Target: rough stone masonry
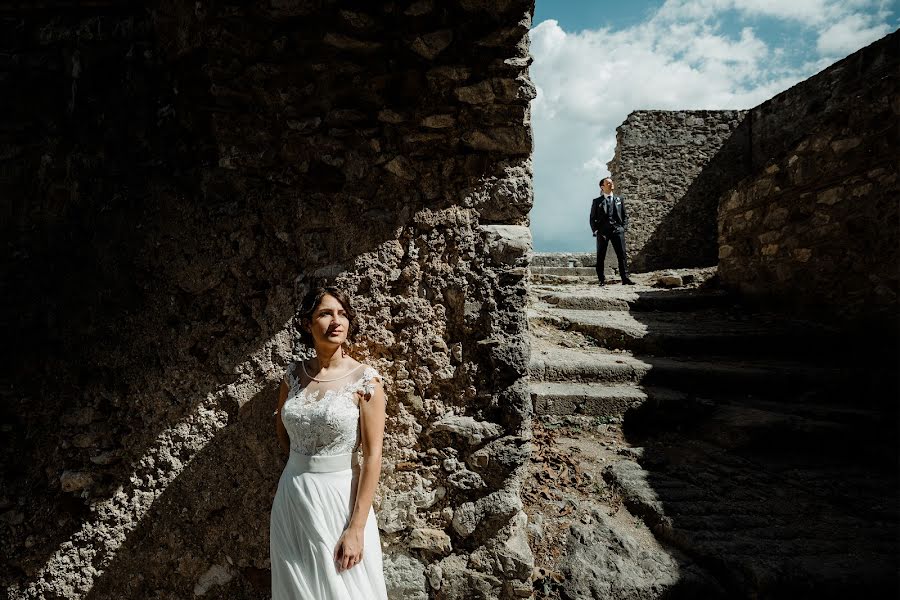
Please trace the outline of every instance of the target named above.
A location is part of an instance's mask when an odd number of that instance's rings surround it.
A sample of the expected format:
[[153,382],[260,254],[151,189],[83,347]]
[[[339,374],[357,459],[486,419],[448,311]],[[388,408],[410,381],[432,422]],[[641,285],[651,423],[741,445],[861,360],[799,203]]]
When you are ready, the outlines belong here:
[[894,32],[753,109],[747,118],[750,130],[749,173],[734,188],[723,194],[718,204],[718,243],[719,273],[725,287],[762,303],[774,303],[808,315],[847,325],[858,333],[896,336],[900,289],[900,83],[900,32]]
[[900,191],[900,156],[898,152],[900,33],[894,32],[748,111],[634,111],[618,129],[616,154],[608,166],[630,208],[632,225],[628,238],[629,257],[636,270],[717,265],[723,284],[743,297],[831,320],[885,324],[896,332],[896,312],[900,299],[900,231],[897,196]]
[[715,216],[719,196],[743,176],[748,130],[744,121],[747,111],[732,110],[664,111],[633,111],[618,128],[615,154],[608,167],[626,201],[630,219],[627,247],[633,269],[639,271],[692,266],[711,266],[717,263],[716,225]]
[[389,402],[384,474],[376,507],[385,547],[386,573],[393,598],[529,597],[532,566],[519,490],[532,414],[525,381],[528,358],[525,279],[531,242],[526,219],[532,203],[529,56],[530,0],[484,0],[375,2],[281,0],[265,3],[159,1],[147,5],[103,1],[19,10],[0,8],[0,195],[4,200],[4,314],[12,316],[3,362],[10,374],[3,390],[0,513],[0,573],[10,598],[123,598],[146,597],[267,598],[268,510],[280,470],[271,416],[284,368],[304,351],[295,345],[297,304],[304,291],[321,280],[341,285],[356,298],[363,330],[352,352],[386,376]]

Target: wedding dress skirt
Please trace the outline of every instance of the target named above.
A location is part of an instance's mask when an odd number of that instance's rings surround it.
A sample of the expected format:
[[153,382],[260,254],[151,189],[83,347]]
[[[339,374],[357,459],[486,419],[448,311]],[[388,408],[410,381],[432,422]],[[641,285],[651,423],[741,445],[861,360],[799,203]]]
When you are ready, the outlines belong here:
[[322,398],[296,388],[296,382],[289,372],[289,395],[283,406],[281,416],[291,439],[290,456],[281,476],[273,503],[270,522],[270,550],[273,600],[382,600],[387,598],[379,533],[374,510],[370,509],[364,528],[362,561],[348,569],[339,572],[334,556],[338,541],[349,522],[360,471],[355,450],[358,444],[358,406],[354,402],[355,392],[368,386],[378,374],[368,367],[361,381],[326,392]]
[[338,572],[334,559],[335,547],[349,520],[352,509],[352,492],[360,469],[350,466],[356,460],[354,454],[322,457],[301,455],[293,451],[281,477],[273,505],[270,526],[270,551],[273,583],[272,600],[326,599],[349,600],[386,598],[379,534],[374,513],[371,508],[364,530],[363,554],[361,562],[344,571]]

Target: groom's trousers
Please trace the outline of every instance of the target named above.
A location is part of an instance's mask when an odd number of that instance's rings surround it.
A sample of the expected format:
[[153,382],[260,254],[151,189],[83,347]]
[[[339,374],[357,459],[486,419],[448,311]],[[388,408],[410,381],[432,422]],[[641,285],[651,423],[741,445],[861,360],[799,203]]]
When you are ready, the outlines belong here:
[[605,277],[604,268],[608,242],[611,242],[618,260],[619,274],[623,281],[628,278],[628,272],[626,259],[625,232],[611,232],[604,234],[598,230],[596,240],[597,248],[596,265],[596,270],[597,276],[600,282],[605,282]]

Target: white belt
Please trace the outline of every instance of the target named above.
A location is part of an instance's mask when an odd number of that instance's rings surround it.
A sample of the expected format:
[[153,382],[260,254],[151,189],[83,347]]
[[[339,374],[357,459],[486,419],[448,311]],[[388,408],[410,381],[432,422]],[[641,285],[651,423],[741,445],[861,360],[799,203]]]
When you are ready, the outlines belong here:
[[302,454],[292,450],[290,454],[289,461],[292,465],[293,469],[304,472],[323,473],[340,471],[356,467],[358,466],[358,456],[356,452],[346,454],[332,455],[315,455],[311,456]]

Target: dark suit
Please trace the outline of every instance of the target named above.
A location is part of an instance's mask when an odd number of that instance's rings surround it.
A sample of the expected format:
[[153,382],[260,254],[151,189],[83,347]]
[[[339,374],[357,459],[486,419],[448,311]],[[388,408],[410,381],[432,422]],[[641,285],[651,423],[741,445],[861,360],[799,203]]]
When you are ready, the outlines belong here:
[[611,241],[618,260],[620,276],[624,282],[628,279],[624,233],[628,226],[628,218],[624,201],[621,197],[613,195],[609,201],[604,195],[593,199],[590,214],[590,226],[596,237],[597,259],[596,270],[598,278],[601,282],[605,281],[604,264],[608,243]]

